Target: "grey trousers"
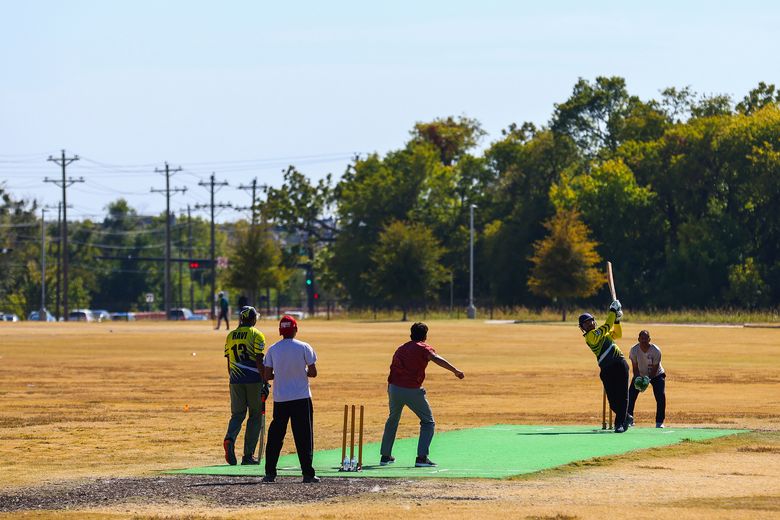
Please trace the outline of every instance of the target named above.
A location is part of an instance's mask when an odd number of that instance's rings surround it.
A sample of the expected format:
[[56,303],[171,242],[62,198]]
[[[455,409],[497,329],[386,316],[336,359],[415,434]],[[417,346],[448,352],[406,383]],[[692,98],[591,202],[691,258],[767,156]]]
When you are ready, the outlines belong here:
[[426,392],[424,388],[414,389],[400,387],[389,383],[388,387],[389,407],[389,415],[385,425],[381,448],[381,455],[391,456],[398,426],[404,406],[408,406],[417,416],[420,420],[420,432],[417,450],[417,457],[427,457],[435,429],[435,424],[431,409],[426,397]]
[[231,440],[234,444],[240,431],[248,409],[249,415],[246,427],[243,456],[247,459],[253,455],[259,439],[261,408],[261,391],[262,383],[251,383],[249,384],[230,384],[231,415],[225,439]]

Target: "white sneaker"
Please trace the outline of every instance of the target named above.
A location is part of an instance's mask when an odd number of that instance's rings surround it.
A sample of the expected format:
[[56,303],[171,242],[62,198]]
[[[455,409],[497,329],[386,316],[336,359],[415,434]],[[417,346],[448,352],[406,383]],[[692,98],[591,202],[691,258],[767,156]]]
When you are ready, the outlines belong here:
[[665,427],[664,423],[656,423],[656,428],[665,428]]
[[623,425],[619,425],[615,430],[615,433],[624,433],[625,431],[625,429]]

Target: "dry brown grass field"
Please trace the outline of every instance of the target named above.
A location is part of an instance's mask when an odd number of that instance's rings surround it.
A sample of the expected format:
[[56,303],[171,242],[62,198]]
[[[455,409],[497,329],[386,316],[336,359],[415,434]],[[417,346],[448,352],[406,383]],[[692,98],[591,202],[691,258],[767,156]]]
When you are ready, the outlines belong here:
[[[627,352],[641,328],[648,328],[664,354],[663,363],[667,371],[668,425],[749,428],[755,432],[701,443],[689,443],[590,461],[512,480],[409,480],[366,492],[313,501],[264,502],[262,484],[248,485],[244,492],[258,496],[256,506],[227,507],[184,497],[177,505],[122,499],[73,511],[15,511],[0,517],[62,518],[355,518],[378,517],[439,518],[458,517],[552,519],[603,518],[617,513],[665,518],[750,518],[780,516],[780,329],[628,324],[619,345]],[[51,489],[105,477],[153,477],[168,469],[224,463],[221,444],[228,418],[228,392],[222,347],[225,333],[204,322],[159,323],[43,324],[24,322],[0,324],[0,494]],[[439,320],[430,322],[429,343],[467,375],[463,381],[430,364],[425,385],[440,431],[494,424],[601,424],[601,394],[596,364],[574,324],[516,324]],[[379,441],[386,416],[386,376],[393,349],[408,337],[409,322],[302,321],[299,338],[312,344],[318,354],[319,377],[312,381],[317,449],[339,447],[343,403],[366,404],[366,442]],[[638,426],[652,425],[655,404],[650,391],[640,398],[635,415]],[[417,423],[406,411],[398,437],[416,436]],[[260,321],[258,326],[272,342],[276,340],[276,323]],[[284,452],[293,449],[289,433]]]

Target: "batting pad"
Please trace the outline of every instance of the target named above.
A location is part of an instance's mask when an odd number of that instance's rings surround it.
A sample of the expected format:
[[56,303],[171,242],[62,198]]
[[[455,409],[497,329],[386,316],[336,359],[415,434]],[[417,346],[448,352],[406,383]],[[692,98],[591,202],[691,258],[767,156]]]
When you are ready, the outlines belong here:
[[[339,472],[341,448],[317,451],[314,457],[314,469],[321,477],[424,478],[504,478],[531,473],[597,457],[620,455],[631,451],[677,444],[683,441],[699,441],[746,432],[749,430],[681,428],[633,428],[622,434],[581,426],[496,425],[484,427],[435,433],[429,456],[439,466],[427,468],[414,468],[418,438],[397,439],[393,448],[394,464],[380,467],[380,443],[365,444],[363,451],[363,472]],[[181,474],[251,476],[262,476],[265,468],[261,466],[219,465],[169,471]],[[278,476],[302,476],[296,454],[281,456],[278,465]],[[285,442],[292,443],[292,437],[288,435]]]

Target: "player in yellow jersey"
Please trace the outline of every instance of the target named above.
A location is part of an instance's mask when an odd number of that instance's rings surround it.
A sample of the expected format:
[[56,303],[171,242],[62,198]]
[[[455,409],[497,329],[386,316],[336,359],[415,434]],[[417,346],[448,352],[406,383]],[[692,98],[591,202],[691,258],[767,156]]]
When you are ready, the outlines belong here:
[[265,336],[253,326],[257,323],[257,313],[254,307],[244,306],[239,313],[239,326],[227,335],[225,346],[225,354],[230,380],[231,417],[223,444],[226,461],[231,465],[237,464],[234,446],[248,409],[249,415],[246,426],[242,464],[259,464],[253,455],[259,439],[261,423],[262,393],[267,394],[268,390],[262,377],[263,358],[265,346]]
[[587,345],[596,357],[600,368],[600,375],[611,409],[615,414],[615,433],[622,433],[626,431],[633,418],[627,415],[629,391],[629,367],[622,352],[613,340],[622,338],[622,328],[619,321],[623,314],[620,301],[616,300],[611,303],[605,323],[597,328],[593,315],[586,313],[579,316],[579,326],[582,331]]

